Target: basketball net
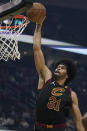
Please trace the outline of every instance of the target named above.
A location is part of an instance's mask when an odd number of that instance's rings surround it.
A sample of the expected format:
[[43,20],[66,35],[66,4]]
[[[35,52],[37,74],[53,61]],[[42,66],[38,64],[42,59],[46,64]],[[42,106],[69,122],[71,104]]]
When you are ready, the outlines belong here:
[[26,16],[20,15],[18,15],[13,18],[5,20],[1,23],[0,24],[0,60],[2,59],[6,61],[10,58],[10,59],[14,60],[17,59],[15,58],[20,59],[20,53],[18,49],[18,39],[19,35],[23,32],[29,22],[28,18]]

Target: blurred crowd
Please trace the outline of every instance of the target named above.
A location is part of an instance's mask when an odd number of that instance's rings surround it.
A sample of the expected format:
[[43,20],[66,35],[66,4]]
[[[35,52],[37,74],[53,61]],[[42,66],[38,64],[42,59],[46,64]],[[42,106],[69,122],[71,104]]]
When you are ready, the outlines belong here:
[[20,64],[16,64],[9,62],[11,63],[3,63],[3,61],[0,65],[0,128],[3,129],[3,128],[8,129],[18,129],[29,128],[33,128],[33,126],[35,119],[35,104],[36,82],[35,71],[34,73],[33,67],[31,68],[24,66]]

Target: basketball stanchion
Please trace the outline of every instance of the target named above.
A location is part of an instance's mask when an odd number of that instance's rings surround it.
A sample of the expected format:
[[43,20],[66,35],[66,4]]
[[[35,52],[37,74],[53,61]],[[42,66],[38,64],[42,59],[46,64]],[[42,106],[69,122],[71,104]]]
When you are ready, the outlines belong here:
[[23,32],[27,25],[28,23],[29,25],[29,20],[26,16],[20,15],[16,15],[18,16],[14,16],[13,18],[5,20],[0,23],[0,60],[2,59],[6,61],[10,58],[10,59],[14,60],[17,59],[15,58],[20,59],[20,53],[18,49],[18,39],[19,35]]

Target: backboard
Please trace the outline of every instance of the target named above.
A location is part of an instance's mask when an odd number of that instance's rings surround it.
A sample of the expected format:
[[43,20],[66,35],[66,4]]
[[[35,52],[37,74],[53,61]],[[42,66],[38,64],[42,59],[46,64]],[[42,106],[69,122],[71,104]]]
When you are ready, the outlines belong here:
[[19,35],[23,32],[29,22],[29,20],[26,16],[22,16],[21,13],[25,12],[30,9],[31,6],[32,8],[33,2],[30,0],[4,0],[2,1],[0,0],[0,60],[2,59],[6,61],[7,61],[9,57],[10,58],[13,60],[17,59],[16,58],[20,59],[20,54],[18,50],[18,39]]
[[2,0],[4,1],[0,0],[0,21],[2,21],[3,20],[11,17],[22,13],[29,9],[32,5],[33,4],[33,0]]

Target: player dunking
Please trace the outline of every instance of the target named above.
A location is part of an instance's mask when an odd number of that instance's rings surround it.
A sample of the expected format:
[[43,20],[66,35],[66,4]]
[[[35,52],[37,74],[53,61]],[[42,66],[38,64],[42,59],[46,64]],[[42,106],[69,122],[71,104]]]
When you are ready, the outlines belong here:
[[74,91],[70,91],[70,88],[66,85],[74,78],[76,71],[76,69],[74,61],[68,60],[62,60],[57,63],[55,67],[54,74],[53,76],[52,73],[45,64],[45,62],[43,54],[41,48],[41,31],[42,25],[40,24],[36,24],[36,26],[34,34],[34,43],[33,47],[34,53],[34,57],[36,68],[37,71],[39,76],[38,89],[38,94],[36,102],[37,102],[37,107],[36,114],[37,118],[36,127],[35,131],[66,131],[68,130],[66,126],[66,120],[65,122],[66,113],[70,108],[72,111],[72,113],[75,120],[77,131],[85,131],[85,130],[82,124],[82,117],[79,109],[77,96],[75,92]]
[[[55,69],[53,73],[49,70],[45,63],[45,61],[42,50],[41,49],[41,32],[42,24],[45,18],[45,16],[43,17],[41,16],[37,23],[34,34],[34,43],[33,47],[34,53],[34,57],[36,68],[37,71],[39,76],[38,89],[38,94],[36,100],[37,105],[36,114],[37,120],[35,126],[35,131],[68,131],[66,124],[66,119],[65,119],[71,109],[74,118],[75,120],[77,131],[85,131],[85,130],[82,124],[82,118],[80,110],[78,104],[78,99],[76,93],[70,89],[67,84],[75,77],[76,71],[76,66],[74,61],[66,59],[67,60],[61,60],[55,65]],[[33,19],[31,19],[34,23],[36,20],[32,18]],[[37,2],[35,6],[38,8],[40,6],[36,6],[37,4]],[[33,11],[33,7],[30,12]],[[42,21],[39,24],[38,22]]]

